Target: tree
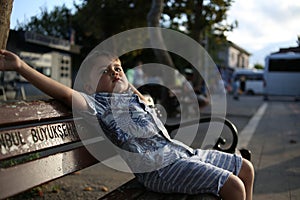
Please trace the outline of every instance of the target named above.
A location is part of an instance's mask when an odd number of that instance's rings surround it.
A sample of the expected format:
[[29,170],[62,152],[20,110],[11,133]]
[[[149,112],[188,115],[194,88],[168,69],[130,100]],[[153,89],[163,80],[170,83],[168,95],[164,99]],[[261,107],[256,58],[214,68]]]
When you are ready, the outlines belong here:
[[[228,24],[226,21],[226,12],[229,8],[233,0],[154,0],[150,1],[132,0],[83,0],[81,4],[75,5],[74,15],[64,6],[60,8],[56,7],[51,13],[46,9],[42,9],[41,15],[36,17],[31,18],[30,22],[25,24],[20,24],[19,28],[26,30],[30,30],[45,34],[67,39],[69,38],[70,29],[74,29],[76,33],[76,43],[82,46],[82,56],[85,56],[91,49],[104,40],[120,32],[139,27],[152,26],[162,26],[173,29],[183,31],[201,44],[206,45],[205,47],[212,57],[221,48],[225,39],[224,32],[232,30],[237,25],[236,23]],[[161,55],[159,60],[165,60],[161,62],[173,66],[167,57]],[[133,53],[136,57],[141,51]],[[151,15],[152,21],[148,20]]]
[[31,31],[45,35],[50,36],[52,36],[64,39],[69,39],[70,37],[71,23],[71,10],[69,9],[64,5],[61,7],[55,6],[53,10],[49,12],[46,7],[42,8],[41,9],[41,14],[37,16],[33,16],[28,23],[24,22],[17,22],[17,30],[30,31]]
[[76,31],[77,39],[77,43],[84,44],[86,50],[84,51],[88,52],[99,43],[104,40],[120,32],[135,28],[141,27],[145,27],[147,24],[146,17],[151,5],[149,1],[131,0],[115,0],[111,1],[105,0],[86,0],[80,5],[76,5],[77,11],[73,17],[72,23],[73,27]]
[[[160,21],[163,10],[164,5],[163,0],[152,0],[152,3],[151,8],[148,13],[147,18],[148,26],[151,27],[160,27]],[[157,49],[153,49],[154,52],[156,57],[161,63],[174,68],[174,64],[170,55],[167,51]],[[160,45],[163,50],[165,47],[164,40],[161,32],[160,29],[150,29],[153,31],[149,32],[150,36],[150,41],[152,44],[156,44]],[[159,90],[163,93],[161,95],[160,93],[162,103],[169,113],[173,109],[169,107],[170,103],[169,101],[168,103],[169,98],[168,93],[164,87]],[[164,81],[165,81],[165,85],[174,85],[175,75],[175,73],[171,74],[166,72],[163,68],[161,73]],[[172,77],[174,78],[169,78]]]
[[74,29],[76,33],[76,43],[83,46],[86,52],[88,52],[99,43],[104,40],[113,35],[129,29],[145,26],[147,25],[146,18],[147,13],[150,7],[150,3],[138,0],[116,0],[112,1],[104,0],[84,0],[79,4],[74,4],[75,8],[74,14],[64,5],[61,7],[55,7],[54,10],[50,11],[45,8],[41,8],[41,14],[31,18],[29,22],[18,23],[17,30],[33,31],[44,34],[66,39],[69,39],[71,29]]
[[[168,1],[164,10],[164,13],[169,21],[169,27],[178,30],[182,30],[187,34],[204,46],[209,53],[213,55],[217,51],[222,47],[222,45],[226,40],[224,33],[232,30],[237,27],[237,20],[229,24],[226,20],[227,16],[226,12],[228,11],[232,4],[233,0],[191,0],[193,1],[185,0],[171,0],[173,1]],[[213,44],[215,45],[208,45]]]
[[[237,26],[237,22],[230,24],[226,22],[226,13],[230,7],[233,0],[171,0],[173,1],[168,1],[164,10],[165,17],[163,18],[169,20],[169,23],[164,22],[163,24],[169,24],[169,27],[174,29],[181,30],[187,34],[198,42],[203,45],[206,50],[213,59],[214,61],[218,61],[218,53],[224,48],[226,40],[225,33],[227,31],[231,31]],[[198,65],[202,67],[202,71],[207,71],[205,61],[206,59],[204,53],[195,58],[195,63],[199,63]],[[201,83],[201,78],[199,74],[196,74],[195,83],[193,84],[197,85]],[[205,72],[204,75],[208,75]]]
[[12,10],[13,2],[13,0],[0,0],[0,21],[0,48],[5,50],[10,28],[10,18]]
[[[151,8],[148,13],[147,18],[148,26],[151,27],[160,27],[160,21],[163,10],[164,5],[163,0],[152,0],[152,4]],[[156,56],[161,63],[166,65],[169,66],[174,67],[174,64],[171,57],[168,52],[155,49],[154,48],[154,52]],[[153,31],[152,37],[149,39],[153,40],[150,42],[160,44],[164,47],[164,43],[163,38],[161,33],[162,32],[157,29],[157,31]]]
[[167,2],[164,14],[168,16],[167,18],[170,20],[170,28],[178,30],[182,27],[184,27],[186,33],[188,34],[197,41],[200,42],[205,39],[205,34],[209,34],[211,31],[213,34],[220,35],[227,31],[232,31],[236,27],[237,23],[235,22],[228,24],[226,21],[227,16],[226,13],[229,9],[233,1],[234,0],[195,0],[191,1],[187,0],[173,0]]
[[[236,23],[228,24],[226,21],[226,12],[230,7],[233,0],[166,0],[153,1],[127,0],[99,0],[95,1],[91,0],[83,0],[82,4],[75,5],[75,13],[72,15],[69,9],[64,6],[60,8],[56,7],[53,12],[48,12],[47,9],[42,9],[42,15],[32,18],[29,23],[19,25],[24,29],[37,31],[46,34],[67,39],[70,26],[76,30],[77,40],[77,44],[90,43],[94,45],[96,41],[101,41],[113,35],[126,30],[139,27],[143,27],[147,25],[147,14],[151,7],[155,3],[160,6],[161,11],[157,16],[155,21],[159,22],[159,26],[163,26],[180,31],[184,26],[184,32],[188,34],[197,41],[201,43],[207,38],[212,39],[212,35],[222,36],[225,31],[230,31],[238,25]],[[148,20],[148,24],[153,23]],[[155,8],[153,6],[151,10]]]
[[264,68],[265,67],[261,64],[258,63],[254,64],[254,68],[258,70],[263,70]]

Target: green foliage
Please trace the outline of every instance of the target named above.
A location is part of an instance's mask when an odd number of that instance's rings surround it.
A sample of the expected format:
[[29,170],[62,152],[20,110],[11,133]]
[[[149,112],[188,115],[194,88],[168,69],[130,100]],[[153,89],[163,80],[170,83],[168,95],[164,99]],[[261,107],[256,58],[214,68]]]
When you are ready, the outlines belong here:
[[31,31],[43,34],[45,35],[52,36],[64,39],[69,39],[70,35],[71,21],[71,10],[69,9],[64,5],[61,7],[54,7],[54,9],[50,12],[45,8],[41,8],[41,14],[38,16],[31,17],[30,21],[28,23],[24,22],[22,23],[18,22],[17,29],[18,30]]
[[233,0],[208,0],[210,1],[198,0],[191,1],[187,0],[169,0],[166,4],[164,11],[164,19],[168,19],[171,28],[178,30],[178,29],[182,28],[195,39],[199,41],[204,39],[205,34],[210,33],[219,35],[223,35],[225,31],[231,31],[237,26],[237,22],[229,23],[226,21],[227,15],[226,13],[229,9],[232,4]]
[[33,154],[26,155],[21,157],[9,159],[10,160],[5,160],[0,162],[0,168],[6,168],[10,167],[23,163],[31,161],[39,158],[40,156],[40,154],[38,153],[31,153]]
[[[18,29],[32,31],[65,39],[69,39],[71,27],[76,33],[75,43],[82,46],[82,52],[81,56],[85,57],[87,53],[102,41],[115,34],[134,28],[147,26],[147,15],[151,7],[151,1],[133,0],[82,0],[80,4],[74,4],[75,8],[74,12],[64,6],[60,7],[55,7],[53,11],[49,11],[45,8],[41,10],[41,15],[34,17],[27,23],[19,24]],[[187,34],[197,41],[202,44],[210,44],[205,46],[209,53],[213,55],[219,50],[226,39],[224,35],[225,31],[231,31],[237,26],[237,22],[229,23],[226,20],[227,16],[226,13],[234,0],[165,0],[163,12],[161,15],[161,26],[181,31]],[[142,51],[138,51],[134,53],[140,55]],[[142,36],[135,41],[142,40]]]
[[85,0],[81,5],[76,5],[77,11],[73,17],[73,22],[72,26],[76,31],[77,38],[76,42],[84,46],[86,52],[88,52],[94,47],[102,41],[115,34],[131,29],[139,27],[143,27],[147,25],[146,16],[151,4],[150,1],[132,0],[96,0],[98,1],[90,0]]
[[217,62],[218,60],[218,52],[223,48],[227,41],[224,33],[231,31],[238,26],[237,21],[231,23],[227,22],[227,12],[231,6],[234,0],[206,0],[208,1],[200,0],[189,1],[187,0],[172,0],[168,1],[167,5],[164,10],[164,14],[168,16],[163,18],[170,19],[170,27],[174,29],[182,29],[191,37],[200,43],[206,49],[213,59]]
[[260,70],[264,69],[264,66],[262,64],[256,63],[254,66],[255,69]]

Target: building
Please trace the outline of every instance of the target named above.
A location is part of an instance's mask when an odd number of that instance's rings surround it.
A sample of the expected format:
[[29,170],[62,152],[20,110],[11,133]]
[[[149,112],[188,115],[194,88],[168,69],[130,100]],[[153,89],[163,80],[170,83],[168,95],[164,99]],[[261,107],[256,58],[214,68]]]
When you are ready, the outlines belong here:
[[[71,57],[69,54],[65,54],[54,51],[47,53],[36,53],[24,51],[21,51],[19,56],[31,66],[35,68],[36,70],[53,79],[69,87],[73,86],[72,85],[71,61]],[[23,78],[22,81],[26,81]]]
[[227,41],[224,45],[223,49],[218,52],[216,61],[215,61],[217,66],[218,66],[220,72],[226,88],[230,93],[231,90],[231,78],[234,71],[238,69],[245,69],[249,68],[249,58],[251,54],[249,52],[230,41]]
[[278,52],[275,52],[271,54],[284,53],[291,52],[300,53],[300,45],[296,47],[281,48],[280,48]]
[[[80,47],[67,40],[62,39],[31,32],[11,30],[9,36],[7,44],[7,49],[17,54],[31,66],[47,76],[67,86],[71,87],[74,79],[74,75],[78,69],[80,61],[75,60],[79,57],[80,51]],[[7,99],[5,92],[15,93],[13,98],[19,98],[20,94],[23,99],[28,99],[28,97],[36,96],[36,99],[46,95],[40,92],[30,84],[22,77],[15,72],[5,72],[0,74],[2,96]]]
[[218,63],[219,66],[229,68],[234,70],[239,69],[245,69],[249,68],[249,58],[251,54],[244,49],[242,48],[230,41],[227,41],[223,50],[219,51],[218,56],[219,61],[220,59],[220,63]]

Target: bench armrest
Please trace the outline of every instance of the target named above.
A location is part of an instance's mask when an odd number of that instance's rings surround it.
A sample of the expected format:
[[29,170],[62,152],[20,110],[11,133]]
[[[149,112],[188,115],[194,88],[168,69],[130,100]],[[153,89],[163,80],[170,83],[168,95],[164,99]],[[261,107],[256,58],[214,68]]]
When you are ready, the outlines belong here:
[[217,139],[216,143],[213,147],[214,149],[230,153],[234,153],[236,150],[238,142],[238,131],[236,127],[231,121],[226,118],[222,117],[204,117],[206,118],[194,119],[196,120],[185,121],[180,123],[172,124],[165,124],[166,129],[171,133],[173,131],[179,128],[180,127],[184,127],[193,125],[197,124],[215,122],[222,123],[228,127],[232,135],[232,140],[231,145],[227,148],[222,147],[226,144],[226,140],[224,138],[220,137]]

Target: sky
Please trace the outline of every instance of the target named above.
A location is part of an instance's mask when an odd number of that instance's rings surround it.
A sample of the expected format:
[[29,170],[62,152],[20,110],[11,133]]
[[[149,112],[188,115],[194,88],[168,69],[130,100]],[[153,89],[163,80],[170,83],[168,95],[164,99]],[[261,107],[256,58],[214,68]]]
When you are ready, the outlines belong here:
[[[294,0],[235,0],[227,15],[228,15],[228,22],[238,21],[238,27],[233,32],[227,33],[227,39],[231,41],[242,48],[251,53],[250,60],[250,67],[257,63],[264,65],[264,58],[271,53],[277,51],[281,48],[292,47],[297,46],[297,35],[300,35],[300,1]],[[18,20],[21,23],[29,21],[32,16],[40,15],[41,11],[41,8],[47,8],[50,12],[54,6],[60,6],[64,3],[68,8],[72,8],[74,0],[18,0],[14,0],[13,8],[11,18],[11,29],[15,28]],[[78,3],[83,2],[80,0],[75,0]]]
[[254,64],[259,63],[264,65],[264,58],[269,54],[277,51],[281,48],[292,47],[297,46],[297,36],[300,35],[300,1],[294,0],[235,0],[228,14],[228,21],[238,20],[238,27],[232,32],[227,35],[227,39],[233,42],[246,50],[252,54],[250,58],[250,64]]

